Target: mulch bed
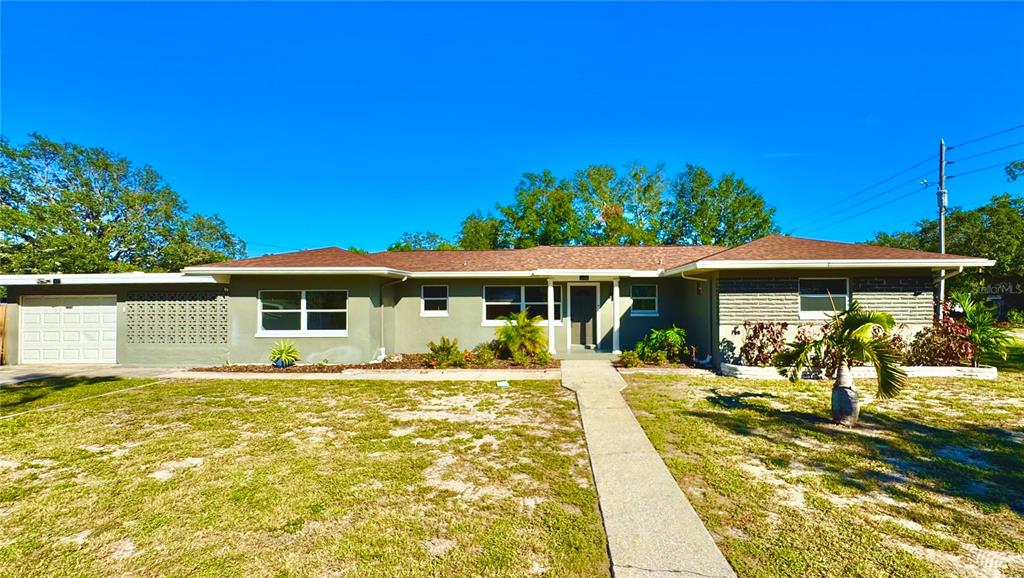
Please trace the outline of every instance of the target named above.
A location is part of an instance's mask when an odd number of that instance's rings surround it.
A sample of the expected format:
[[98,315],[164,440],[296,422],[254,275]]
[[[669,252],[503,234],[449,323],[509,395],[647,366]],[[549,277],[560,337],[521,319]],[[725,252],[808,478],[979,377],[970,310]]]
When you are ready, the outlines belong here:
[[[431,369],[425,362],[423,354],[402,354],[401,359],[387,360],[377,363],[353,364],[304,364],[296,365],[286,368],[278,368],[268,364],[225,365],[210,367],[203,367],[193,368],[189,371],[216,372],[289,373],[336,373],[346,370],[416,370]],[[560,362],[553,359],[549,365],[530,364],[521,366],[513,365],[511,361],[499,359],[488,365],[478,365],[470,364],[463,368],[457,369],[498,369],[509,370],[532,369],[551,369],[560,367]]]

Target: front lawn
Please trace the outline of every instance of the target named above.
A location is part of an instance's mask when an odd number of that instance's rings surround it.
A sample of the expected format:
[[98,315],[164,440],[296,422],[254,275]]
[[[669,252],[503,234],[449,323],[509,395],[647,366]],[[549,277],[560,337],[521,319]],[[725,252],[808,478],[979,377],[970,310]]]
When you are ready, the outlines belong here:
[[0,421],[0,574],[14,576],[500,576],[607,576],[606,547],[574,397],[555,382],[516,382],[507,389],[488,383],[298,382],[180,381],[161,384]]
[[156,381],[155,379],[121,379],[113,377],[56,377],[40,380],[8,385],[0,385],[0,416],[8,415],[63,403],[87,397],[104,394],[113,391],[137,386]]
[[[862,410],[861,427],[850,430],[828,422],[830,384],[813,382],[753,381],[725,378],[684,378],[637,374],[625,376],[630,385],[624,392],[638,419],[740,576],[745,577],[831,576],[1024,576],[1024,373],[1008,373],[995,382],[945,379],[912,379],[912,386],[895,400],[869,402]],[[862,392],[874,392],[870,381],[859,384]]]

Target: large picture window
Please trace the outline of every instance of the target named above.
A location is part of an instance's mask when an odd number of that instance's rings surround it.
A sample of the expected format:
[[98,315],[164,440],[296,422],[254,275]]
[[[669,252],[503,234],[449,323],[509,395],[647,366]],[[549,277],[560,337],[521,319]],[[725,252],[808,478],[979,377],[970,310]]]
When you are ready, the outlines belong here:
[[829,314],[847,309],[848,303],[848,279],[799,279],[799,311],[801,318],[810,319],[824,319]]
[[[547,322],[547,286],[485,286],[484,291],[484,322],[500,322],[500,317],[526,310],[531,317],[538,316]],[[562,318],[562,291],[560,286],[554,286],[554,313],[556,322]]]
[[658,316],[658,296],[657,285],[632,285],[630,288],[630,295],[632,303],[630,310],[630,316]]
[[426,285],[421,288],[421,316],[428,317],[444,317],[448,316],[448,287],[443,285]]
[[347,336],[347,304],[348,292],[344,290],[270,290],[259,292],[259,334],[270,336]]

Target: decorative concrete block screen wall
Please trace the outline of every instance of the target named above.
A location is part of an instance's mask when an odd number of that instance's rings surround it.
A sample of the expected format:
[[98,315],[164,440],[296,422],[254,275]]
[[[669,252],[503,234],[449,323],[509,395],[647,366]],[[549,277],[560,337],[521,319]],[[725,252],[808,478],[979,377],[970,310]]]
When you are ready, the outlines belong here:
[[212,344],[228,344],[229,336],[228,300],[226,295],[213,291],[130,291],[125,304],[125,336],[128,344],[174,344],[189,345]]

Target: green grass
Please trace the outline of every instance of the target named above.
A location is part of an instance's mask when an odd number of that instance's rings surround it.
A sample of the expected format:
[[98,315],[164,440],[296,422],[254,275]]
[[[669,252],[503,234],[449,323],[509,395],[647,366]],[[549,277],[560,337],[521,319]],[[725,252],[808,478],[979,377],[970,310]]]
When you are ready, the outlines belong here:
[[486,383],[296,382],[193,381],[167,383],[0,421],[0,574],[7,576],[521,576],[607,576],[608,563],[603,531],[574,399],[555,382],[518,382],[505,390]]
[[62,403],[156,381],[155,379],[120,379],[113,377],[62,377],[0,386],[0,416],[16,413]]
[[994,356],[984,356],[982,361],[986,364],[998,367],[1001,371],[1016,372],[1024,372],[1024,343],[1018,341],[1007,348],[1007,357],[1005,360]]
[[[631,375],[624,394],[650,438],[741,577],[824,576],[993,576],[993,568],[1009,576],[1024,574],[1024,374],[1007,372],[996,382],[943,379],[917,380],[897,399],[869,402],[863,407],[861,427],[851,430],[829,423],[829,384],[820,383]],[[870,395],[874,387],[866,381],[860,390]]]

